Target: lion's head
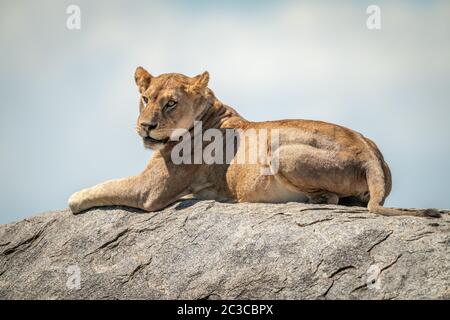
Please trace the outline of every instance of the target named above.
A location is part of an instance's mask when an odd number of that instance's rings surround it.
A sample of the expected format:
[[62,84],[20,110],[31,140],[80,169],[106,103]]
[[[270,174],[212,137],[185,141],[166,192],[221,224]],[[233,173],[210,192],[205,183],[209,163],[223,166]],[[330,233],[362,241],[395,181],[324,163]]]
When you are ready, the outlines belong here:
[[159,149],[163,148],[170,138],[173,132],[177,129],[183,129],[190,130],[193,126],[196,119],[204,112],[208,105],[207,98],[207,86],[209,78],[208,71],[194,77],[190,77],[180,74],[172,73],[153,76],[142,67],[137,67],[135,74],[135,80],[141,94],[140,103],[140,112],[137,122],[136,130],[143,140],[146,148]]

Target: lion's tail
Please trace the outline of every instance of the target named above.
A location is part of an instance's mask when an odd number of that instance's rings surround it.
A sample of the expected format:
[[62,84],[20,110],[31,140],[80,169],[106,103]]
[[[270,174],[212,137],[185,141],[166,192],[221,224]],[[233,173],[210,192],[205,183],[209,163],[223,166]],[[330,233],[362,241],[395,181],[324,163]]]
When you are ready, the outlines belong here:
[[441,215],[438,210],[434,209],[414,210],[405,210],[383,207],[384,201],[388,192],[386,184],[385,173],[382,166],[381,160],[377,159],[374,159],[366,163],[366,179],[370,195],[370,199],[368,203],[368,208],[369,212],[387,216],[406,216],[429,217],[439,218]]

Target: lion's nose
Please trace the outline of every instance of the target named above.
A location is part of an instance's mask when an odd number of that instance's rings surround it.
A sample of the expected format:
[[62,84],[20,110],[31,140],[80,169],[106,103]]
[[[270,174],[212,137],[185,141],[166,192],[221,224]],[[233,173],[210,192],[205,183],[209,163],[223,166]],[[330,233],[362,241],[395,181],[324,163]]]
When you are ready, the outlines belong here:
[[141,122],[140,124],[141,128],[147,131],[150,131],[156,128],[157,126],[157,124],[152,122]]

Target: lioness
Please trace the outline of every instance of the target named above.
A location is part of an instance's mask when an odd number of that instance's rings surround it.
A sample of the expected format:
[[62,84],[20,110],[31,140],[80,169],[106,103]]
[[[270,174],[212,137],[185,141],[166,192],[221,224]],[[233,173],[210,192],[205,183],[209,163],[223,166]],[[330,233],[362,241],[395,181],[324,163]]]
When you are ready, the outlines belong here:
[[[174,73],[153,76],[142,67],[138,67],[135,72],[135,80],[140,93],[140,111],[136,129],[146,147],[155,150],[144,171],[138,175],[122,179],[108,181],[73,194],[68,201],[73,214],[93,207],[111,205],[120,205],[138,208],[148,211],[157,211],[183,198],[210,199],[233,202],[268,202],[277,203],[293,201],[321,204],[335,204],[367,206],[370,212],[390,216],[410,215],[439,217],[439,211],[430,209],[405,211],[382,207],[391,190],[391,172],[376,144],[357,132],[338,125],[313,120],[286,120],[263,122],[251,122],[240,116],[235,110],[219,101],[208,87],[209,76],[208,72],[192,77]],[[174,164],[171,153],[179,142],[171,139],[172,134],[180,128],[191,134],[196,121],[201,121],[203,131],[208,129],[277,130],[279,143],[273,148],[267,148],[269,160],[266,164],[254,163],[193,164],[187,163]],[[262,174],[260,168],[265,165],[274,174]],[[236,148],[246,148],[244,144]],[[277,158],[276,169],[273,162]]]

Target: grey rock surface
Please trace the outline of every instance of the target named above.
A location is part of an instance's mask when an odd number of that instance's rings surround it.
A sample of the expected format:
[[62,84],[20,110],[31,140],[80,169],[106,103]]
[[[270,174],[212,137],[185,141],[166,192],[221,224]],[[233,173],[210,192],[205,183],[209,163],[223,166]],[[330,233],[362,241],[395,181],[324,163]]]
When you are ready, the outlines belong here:
[[147,213],[125,208],[100,208],[75,216],[68,211],[50,212],[18,222],[0,226],[0,299],[277,299],[450,299],[450,215],[445,211],[441,219],[405,217],[383,217],[368,213],[365,208],[300,204],[227,204],[210,201],[183,201],[157,213]]

